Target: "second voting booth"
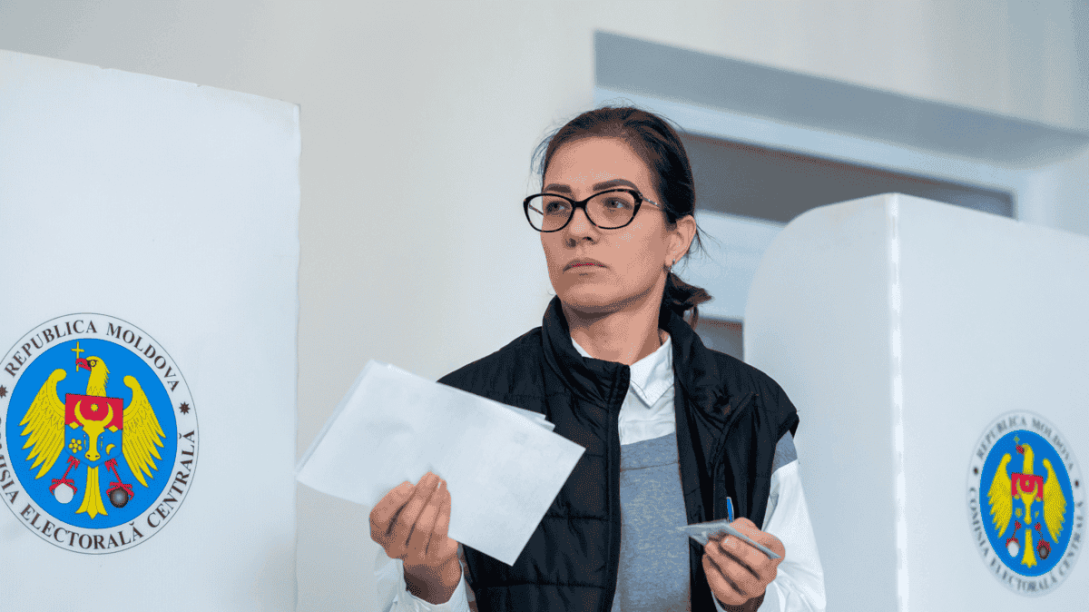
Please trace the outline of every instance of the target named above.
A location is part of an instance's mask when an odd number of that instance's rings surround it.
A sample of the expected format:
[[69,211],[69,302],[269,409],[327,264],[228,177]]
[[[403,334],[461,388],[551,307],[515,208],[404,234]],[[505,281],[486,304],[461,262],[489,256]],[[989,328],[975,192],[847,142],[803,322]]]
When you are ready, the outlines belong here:
[[797,441],[806,494],[824,570],[829,610],[1089,610],[1089,561],[1077,559],[1085,543],[1085,481],[1080,466],[1089,456],[1089,238],[900,194],[887,194],[814,209],[793,220],[772,243],[758,269],[747,304],[744,334],[746,361],[778,380],[802,416]]

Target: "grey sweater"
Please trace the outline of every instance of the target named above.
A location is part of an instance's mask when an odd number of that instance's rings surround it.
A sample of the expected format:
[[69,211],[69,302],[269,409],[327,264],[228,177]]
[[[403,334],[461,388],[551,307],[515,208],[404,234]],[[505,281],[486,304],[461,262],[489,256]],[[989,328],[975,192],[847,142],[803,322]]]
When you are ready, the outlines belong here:
[[690,600],[688,536],[675,528],[687,524],[681,485],[675,432],[667,435],[621,446],[620,490],[622,519],[620,557],[617,590],[611,612],[661,612],[686,611]]

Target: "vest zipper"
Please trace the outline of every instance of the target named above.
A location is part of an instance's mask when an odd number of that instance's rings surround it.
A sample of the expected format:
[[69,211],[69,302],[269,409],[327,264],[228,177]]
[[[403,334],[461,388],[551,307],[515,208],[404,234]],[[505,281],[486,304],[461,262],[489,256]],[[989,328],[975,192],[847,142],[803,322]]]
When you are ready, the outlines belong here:
[[[712,484],[711,517],[707,521],[716,520],[716,508],[718,499],[717,492],[717,485],[722,467],[722,462],[718,459],[721,455],[730,427],[736,419],[738,414],[749,405],[755,396],[755,392],[751,392],[740,400],[737,406],[731,409],[724,424],[721,436],[716,442],[712,454],[713,463],[712,478]],[[740,515],[735,505],[735,518]]]
[[[624,385],[625,393],[621,396],[616,408],[616,413],[614,421],[614,427],[616,434],[616,443],[618,451],[616,455],[616,466],[617,494],[614,500],[616,521],[612,521],[613,513],[613,506],[609,507],[610,519],[610,548],[609,552],[610,568],[608,584],[613,585],[613,596],[604,602],[601,612],[611,612],[616,595],[620,557],[621,519],[619,482],[620,472],[620,464],[619,411],[627,391],[627,385]],[[611,447],[612,439],[610,435],[610,460],[612,456]],[[607,485],[612,491],[612,482]],[[608,473],[612,475],[612,468]],[[616,563],[611,563],[614,558]]]

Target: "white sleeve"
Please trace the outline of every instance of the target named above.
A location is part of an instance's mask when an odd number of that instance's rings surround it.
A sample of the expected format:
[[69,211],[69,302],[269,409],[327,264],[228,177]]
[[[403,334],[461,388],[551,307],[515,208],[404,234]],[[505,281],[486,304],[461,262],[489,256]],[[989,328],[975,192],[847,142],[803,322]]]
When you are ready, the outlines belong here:
[[768,506],[761,530],[776,536],[783,543],[786,554],[778,569],[776,578],[769,584],[761,610],[784,612],[823,612],[826,607],[823,573],[803,491],[792,437],[788,431],[779,442],[776,454],[780,464],[775,467],[772,475]]
[[404,578],[403,563],[401,559],[390,559],[380,547],[375,562],[375,570],[378,612],[470,612],[465,577],[465,569],[463,564],[461,578],[449,601],[442,604],[432,604],[416,597],[409,592]]

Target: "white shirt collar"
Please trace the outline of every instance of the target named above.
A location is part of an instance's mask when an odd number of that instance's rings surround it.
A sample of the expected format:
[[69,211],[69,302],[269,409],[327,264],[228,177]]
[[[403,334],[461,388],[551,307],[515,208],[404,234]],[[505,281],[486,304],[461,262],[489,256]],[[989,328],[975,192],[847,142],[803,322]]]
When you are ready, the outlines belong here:
[[[674,375],[672,365],[671,337],[665,332],[661,332],[666,335],[666,340],[658,349],[630,366],[630,389],[649,407],[653,406],[663,394],[674,385]],[[585,358],[593,358],[589,353],[572,338],[572,343],[575,349]]]

